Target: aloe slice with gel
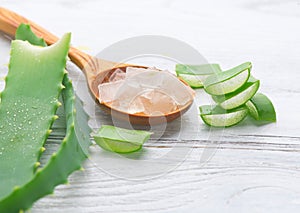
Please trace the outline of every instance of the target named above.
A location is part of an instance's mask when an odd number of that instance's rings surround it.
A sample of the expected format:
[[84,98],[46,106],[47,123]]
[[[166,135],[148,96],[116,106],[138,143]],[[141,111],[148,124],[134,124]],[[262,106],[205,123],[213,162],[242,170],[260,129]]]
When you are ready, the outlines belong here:
[[222,108],[227,109],[231,109],[236,108],[244,104],[250,99],[254,96],[258,89],[260,84],[260,81],[251,76],[250,77],[246,83],[239,89],[236,91],[235,92],[224,95],[216,96],[212,96],[213,100],[215,100]]
[[218,106],[205,105],[199,107],[200,111],[200,116],[204,122],[205,123],[210,126],[219,127],[229,127],[237,124],[240,122],[246,117],[248,113],[248,109],[244,106],[242,106],[238,108],[230,110],[226,110]]
[[203,87],[203,83],[207,77],[218,72],[221,72],[221,68],[220,68],[219,64],[207,64],[195,65],[181,64],[177,64],[176,67],[176,72],[177,76],[181,78],[186,82],[193,88],[201,88]]
[[246,103],[246,107],[248,108],[250,115],[254,118],[259,121],[268,122],[276,122],[276,112],[273,105],[271,101],[268,97],[261,93],[257,93]]
[[204,81],[204,88],[206,92],[212,95],[222,95],[227,94],[233,92],[237,90],[245,84],[249,78],[252,65],[250,62],[246,62],[229,70],[211,75]]
[[142,148],[143,144],[150,138],[151,132],[139,130],[131,130],[112,126],[106,125],[102,125],[98,133],[94,135],[94,139],[97,144],[104,149],[110,151],[118,153],[128,153],[136,151]]

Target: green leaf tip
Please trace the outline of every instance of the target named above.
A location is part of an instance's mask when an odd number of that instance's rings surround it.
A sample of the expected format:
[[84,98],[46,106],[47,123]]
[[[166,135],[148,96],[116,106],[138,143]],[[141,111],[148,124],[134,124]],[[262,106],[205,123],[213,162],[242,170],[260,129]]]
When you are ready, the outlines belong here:
[[38,168],[41,164],[40,162],[36,162],[34,165],[34,168]]
[[20,186],[14,186],[13,189],[13,191],[16,191],[20,189]]
[[65,89],[65,87],[62,83],[60,86],[60,89]]
[[38,38],[31,30],[31,28],[29,24],[25,24],[24,23],[20,24],[16,31],[15,38],[18,40],[23,40],[24,37],[27,37],[31,44],[41,46],[47,46],[46,42],[42,38]]

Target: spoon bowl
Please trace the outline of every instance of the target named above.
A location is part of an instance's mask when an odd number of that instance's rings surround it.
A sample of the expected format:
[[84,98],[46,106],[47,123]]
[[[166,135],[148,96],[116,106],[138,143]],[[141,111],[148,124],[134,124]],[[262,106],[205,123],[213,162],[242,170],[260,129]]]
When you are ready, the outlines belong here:
[[[107,111],[111,113],[111,115],[121,120],[128,121],[133,124],[146,125],[161,124],[159,123],[169,122],[177,118],[187,111],[190,107],[192,103],[192,101],[191,101],[186,104],[178,109],[167,114],[161,115],[147,115],[143,113],[128,114],[128,113],[118,110],[110,106],[110,104],[106,103],[105,102],[100,105],[104,106],[105,111]],[[94,79],[92,87],[93,92],[95,92],[95,97],[99,98],[98,89],[98,85],[101,83],[106,83],[111,75],[116,69],[120,69],[125,72],[126,72],[126,67],[128,66],[118,66],[116,67],[105,71],[99,75]],[[130,67],[144,68],[148,68],[146,67],[134,65],[130,65]]]
[[[98,103],[99,94],[98,91],[98,85],[102,83],[107,82],[109,78],[116,69],[121,69],[125,72],[127,66],[133,67],[144,68],[148,68],[144,66],[126,64],[108,61],[106,60],[93,57],[73,47],[70,47],[69,54],[71,61],[77,65],[84,73],[86,77],[89,88],[92,95],[96,98]],[[142,113],[130,114],[113,108],[107,103],[102,103],[106,111],[110,112],[112,116],[122,120],[128,121],[133,124],[145,125],[156,124],[167,122],[169,122],[181,116],[185,112],[189,109],[193,101],[193,99],[186,104],[178,109],[169,113],[162,115],[146,115]],[[0,30],[9,36],[14,37],[16,30],[21,23],[28,24],[30,25],[33,32],[38,36],[44,38],[45,42],[49,45],[55,43],[58,39],[57,37],[33,22],[15,13],[4,8],[0,8]]]

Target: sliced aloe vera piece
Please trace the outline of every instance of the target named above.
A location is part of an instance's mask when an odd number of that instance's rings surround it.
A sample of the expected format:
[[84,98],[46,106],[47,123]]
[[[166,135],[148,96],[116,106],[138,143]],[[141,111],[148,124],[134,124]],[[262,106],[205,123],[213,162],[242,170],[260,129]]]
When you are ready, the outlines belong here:
[[58,100],[59,95],[63,87],[62,82],[70,40],[70,34],[66,34],[60,41],[48,48],[41,48],[19,40],[12,41],[11,48],[11,55],[8,74],[6,78],[6,85],[1,97],[0,114],[0,196],[0,200],[4,197],[11,193],[16,186],[22,186],[32,178],[35,170],[39,163],[38,161],[41,154],[43,145],[50,133],[50,128],[56,117],[55,114],[56,110],[59,105]]
[[181,64],[177,64],[176,67],[176,72],[177,76],[181,78],[192,87],[195,88],[201,88],[203,87],[203,83],[208,76],[217,72],[221,72],[221,67],[217,64],[209,64],[195,65]]
[[238,108],[230,110],[226,110],[218,106],[205,105],[199,107],[200,111],[200,116],[204,122],[205,123],[210,126],[219,127],[227,127],[235,125],[242,121],[246,116],[247,116],[248,112],[247,108],[244,106],[242,106]]
[[151,133],[147,131],[137,130],[130,130],[112,126],[107,125],[103,125],[99,130],[99,132],[95,135],[94,136],[95,142],[101,147],[106,150],[118,153],[128,153],[136,151],[140,149],[146,140],[147,141],[150,137]]
[[260,84],[260,81],[256,79],[251,76],[245,84],[235,92],[224,95],[218,96],[212,96],[212,97],[222,108],[227,109],[231,109],[236,108],[246,103],[248,100],[254,96],[258,89]]
[[268,122],[276,122],[276,112],[273,105],[271,101],[268,97],[261,93],[256,93],[246,104],[246,105],[249,111],[250,115],[254,118],[259,121]]
[[252,68],[252,66],[250,62],[246,62],[229,70],[213,74],[208,77],[204,82],[204,88],[206,92],[212,95],[222,95],[233,92],[239,89],[240,87],[245,84],[250,76],[251,66]]
[[[91,130],[88,125],[88,117],[83,108],[81,101],[76,97],[71,83],[66,74],[63,80],[63,84],[65,87],[62,92],[63,105],[62,112],[63,113],[61,117],[65,117],[65,125],[61,124],[58,126],[66,127],[66,135],[57,153],[54,153],[46,166],[36,172],[34,177],[27,183],[21,187],[16,187],[13,192],[2,200],[0,200],[0,212],[22,212],[22,210],[28,210],[36,200],[44,196],[53,192],[55,186],[59,184],[67,182],[67,176],[74,171],[81,168],[81,163],[87,158],[88,152],[88,148],[91,143],[89,136]],[[22,32],[17,30],[17,35],[18,39],[31,41],[31,39],[35,36],[30,29],[30,27],[26,28],[22,28]],[[36,45],[44,46],[45,42],[37,42]],[[55,135],[55,128],[52,134]],[[63,120],[57,120],[61,122]]]

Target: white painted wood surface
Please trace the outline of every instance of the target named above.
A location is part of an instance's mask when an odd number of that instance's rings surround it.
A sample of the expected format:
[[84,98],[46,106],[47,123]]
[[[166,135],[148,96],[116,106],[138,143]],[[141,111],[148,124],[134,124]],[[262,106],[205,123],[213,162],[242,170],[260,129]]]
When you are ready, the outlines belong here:
[[[224,68],[229,68],[245,61],[251,61],[253,65],[253,74],[262,81],[260,91],[266,94],[272,99],[277,111],[278,123],[255,127],[249,119],[237,126],[220,131],[211,131],[199,120],[197,106],[204,103],[202,90],[197,91],[197,98],[191,110],[180,119],[168,125],[165,132],[156,131],[154,138],[147,143],[141,152],[130,156],[118,156],[103,151],[96,146],[91,146],[91,158],[84,163],[85,172],[76,172],[70,176],[70,184],[57,187],[54,194],[38,201],[30,211],[39,213],[58,212],[210,212],[300,212],[300,110],[299,106],[300,102],[300,4],[300,0],[279,1],[275,0],[257,1],[223,1],[219,0],[205,1],[188,0],[184,1],[161,0],[147,1],[130,0],[126,1],[108,0],[97,1],[59,0],[43,2],[36,0],[25,2],[14,0],[1,0],[1,5],[24,15],[59,36],[68,31],[72,32],[74,46],[86,47],[87,52],[95,54],[109,45],[126,38],[148,34],[163,35],[179,39],[193,46],[210,62],[220,63]],[[77,69],[73,66],[68,70],[76,83],[77,90],[92,117],[91,125],[96,129],[102,124],[108,124],[112,122],[109,116],[96,107],[85,87],[84,80]],[[0,65],[1,77],[5,76],[9,54],[9,41],[0,35]],[[57,147],[57,143],[47,143],[49,152]]]

